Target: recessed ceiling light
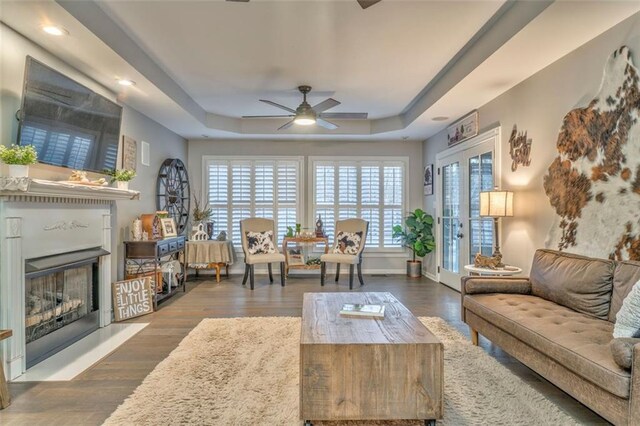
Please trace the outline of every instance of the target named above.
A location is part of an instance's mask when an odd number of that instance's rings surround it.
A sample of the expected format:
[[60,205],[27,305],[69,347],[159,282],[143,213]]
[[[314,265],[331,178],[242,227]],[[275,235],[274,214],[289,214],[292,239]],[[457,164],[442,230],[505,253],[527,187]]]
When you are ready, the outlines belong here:
[[64,28],[59,26],[51,25],[42,25],[42,30],[46,33],[50,35],[57,36],[67,35],[70,33]]
[[449,117],[443,116],[436,116],[438,117],[433,117],[432,120],[435,121],[445,121],[449,119]]
[[118,79],[118,84],[122,85],[123,86],[134,86],[136,83],[134,81],[127,79]]

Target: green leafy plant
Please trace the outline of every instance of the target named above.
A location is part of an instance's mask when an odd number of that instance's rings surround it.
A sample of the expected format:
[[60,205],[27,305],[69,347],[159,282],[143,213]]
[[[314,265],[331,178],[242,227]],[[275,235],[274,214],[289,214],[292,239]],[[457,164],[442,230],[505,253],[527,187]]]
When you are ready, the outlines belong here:
[[435,239],[433,233],[433,217],[420,209],[416,209],[415,211],[410,213],[405,219],[405,226],[397,225],[393,226],[392,236],[394,240],[398,241],[411,250],[413,254],[413,260],[415,263],[417,257],[423,257],[435,249]]
[[211,216],[212,210],[208,204],[203,205],[198,198],[194,196],[194,206],[192,214],[194,222],[200,222],[208,220]]
[[136,172],[132,170],[123,169],[119,169],[121,170],[109,171],[108,173],[111,177],[111,182],[119,181],[120,182],[128,182],[132,180],[136,175]]
[[7,165],[29,165],[37,162],[37,153],[35,147],[31,145],[20,146],[16,145],[12,145],[8,147],[4,145],[0,145],[0,160]]

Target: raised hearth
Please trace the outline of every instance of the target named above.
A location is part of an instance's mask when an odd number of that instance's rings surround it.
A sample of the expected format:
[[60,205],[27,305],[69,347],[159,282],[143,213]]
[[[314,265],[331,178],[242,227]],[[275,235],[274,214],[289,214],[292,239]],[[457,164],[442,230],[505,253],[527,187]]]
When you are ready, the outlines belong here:
[[[24,178],[18,179],[1,177],[0,185],[0,329],[13,329],[13,337],[2,342],[2,356],[9,379],[14,379],[24,373],[27,367],[98,327],[103,327],[111,323],[111,248],[114,201],[139,198],[139,192],[105,187],[96,187]],[[67,328],[70,334],[58,332]],[[27,352],[27,341],[31,347]]]

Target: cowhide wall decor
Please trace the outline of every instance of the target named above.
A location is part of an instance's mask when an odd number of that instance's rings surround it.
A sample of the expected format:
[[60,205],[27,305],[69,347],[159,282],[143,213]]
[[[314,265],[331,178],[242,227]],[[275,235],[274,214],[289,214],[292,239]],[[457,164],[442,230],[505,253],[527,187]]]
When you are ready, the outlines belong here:
[[514,125],[509,141],[510,151],[510,155],[512,162],[511,170],[515,172],[519,164],[525,167],[529,166],[531,162],[531,150],[532,140],[527,137],[527,131],[518,133],[517,125]]
[[625,260],[640,260],[640,122],[640,88],[638,70],[633,64],[630,51],[627,47],[621,47],[608,58],[598,95],[585,107],[573,109],[565,116],[557,140],[558,155],[549,167],[544,179],[544,189],[557,216],[547,240],[547,246],[589,256]]

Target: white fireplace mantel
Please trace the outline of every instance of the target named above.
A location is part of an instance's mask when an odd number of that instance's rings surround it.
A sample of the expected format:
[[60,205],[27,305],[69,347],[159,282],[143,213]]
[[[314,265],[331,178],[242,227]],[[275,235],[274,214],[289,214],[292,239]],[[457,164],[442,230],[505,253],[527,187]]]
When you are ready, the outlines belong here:
[[[25,343],[25,260],[80,250],[99,247],[110,253],[112,249],[111,235],[115,201],[138,199],[141,194],[137,191],[123,190],[114,188],[25,178],[0,177],[0,329],[13,329],[13,337],[0,342],[0,349],[9,379],[15,379],[26,371]],[[112,319],[111,300],[111,254],[99,257],[100,281],[100,328],[110,324]]]
[[117,188],[102,186],[92,186],[67,182],[51,181],[27,178],[20,178],[0,177],[0,196],[26,196],[67,198],[91,200],[105,200],[110,201],[139,199],[140,194],[138,191],[117,189]]

